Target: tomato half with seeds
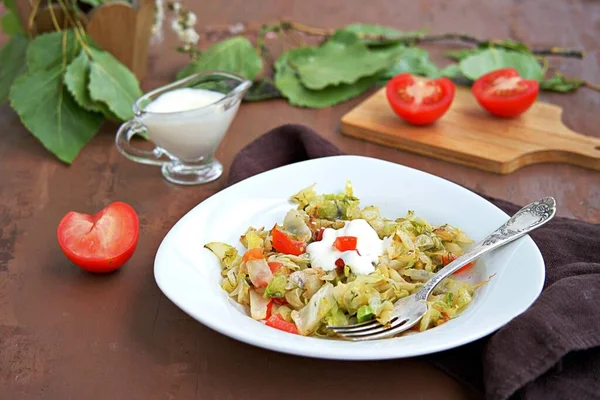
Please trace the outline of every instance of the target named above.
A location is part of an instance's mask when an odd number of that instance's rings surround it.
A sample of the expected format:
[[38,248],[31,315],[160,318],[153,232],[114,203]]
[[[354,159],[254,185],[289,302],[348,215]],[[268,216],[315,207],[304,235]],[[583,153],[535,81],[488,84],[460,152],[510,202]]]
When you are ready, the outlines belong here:
[[130,205],[122,202],[115,202],[93,215],[71,211],[64,216],[58,225],[57,234],[59,246],[68,259],[81,268],[91,272],[104,273],[113,271],[123,266],[131,257],[138,243],[139,229],[139,221],[137,213]]
[[505,68],[496,70],[482,76],[475,81],[472,87],[472,92],[479,103],[482,107],[492,114],[501,117],[515,117],[523,113],[532,106],[538,96],[539,90],[539,84],[536,80],[524,79],[520,76],[517,70],[513,68]]
[[409,123],[415,125],[426,125],[431,124],[443,116],[449,108],[454,98],[455,92],[455,86],[453,82],[447,78],[430,79],[413,75],[409,73],[404,73],[396,76],[389,81],[386,86],[386,94],[388,102],[395,113],[400,117]]

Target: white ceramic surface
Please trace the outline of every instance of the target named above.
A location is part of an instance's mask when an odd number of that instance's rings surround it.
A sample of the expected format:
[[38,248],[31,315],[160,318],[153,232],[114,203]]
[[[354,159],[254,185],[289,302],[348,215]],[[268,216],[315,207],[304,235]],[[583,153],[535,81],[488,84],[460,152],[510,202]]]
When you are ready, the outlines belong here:
[[317,192],[326,193],[343,191],[346,180],[352,180],[354,194],[361,199],[361,206],[376,205],[387,218],[403,217],[409,208],[434,225],[448,223],[461,228],[477,241],[483,238],[509,218],[505,213],[478,195],[451,182],[423,172],[381,160],[357,156],[337,156],[306,161],[262,173],[223,190],[202,202],[178,221],[161,243],[156,256],[154,270],[156,282],[165,295],[185,312],[203,324],[223,334],[246,343],[275,351],[317,358],[355,360],[391,359],[422,355],[452,348],[474,341],[495,331],[526,310],[541,293],[545,277],[544,263],[538,248],[528,236],[481,259],[475,268],[462,274],[460,278],[478,282],[494,275],[490,282],[476,291],[472,304],[457,318],[425,332],[397,338],[376,341],[358,342],[307,337],[290,334],[268,327],[244,314],[220,287],[220,267],[217,258],[203,246],[206,242],[221,241],[236,245],[240,249],[239,237],[250,226],[271,228],[276,222],[281,222],[286,212],[295,205],[288,201],[289,197],[301,189],[315,183]]

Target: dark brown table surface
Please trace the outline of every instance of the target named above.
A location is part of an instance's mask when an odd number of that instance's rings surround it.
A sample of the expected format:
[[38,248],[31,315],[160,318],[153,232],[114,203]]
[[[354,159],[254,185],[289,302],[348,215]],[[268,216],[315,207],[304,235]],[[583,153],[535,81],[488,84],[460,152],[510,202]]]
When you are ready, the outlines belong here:
[[[295,399],[361,397],[368,393],[373,398],[459,399],[470,396],[469,391],[422,361],[348,362],[322,361],[279,354],[236,342],[209,329],[187,316],[162,295],[153,278],[153,259],[160,242],[175,222],[188,210],[223,187],[225,178],[206,186],[182,187],[166,183],[157,168],[136,164],[123,158],[112,145],[116,126],[108,123],[69,168],[56,160],[26,131],[13,111],[3,105],[0,112],[0,399],[42,398],[47,399]],[[419,2],[377,1],[231,1],[187,2],[198,15],[199,25],[271,20],[284,16],[316,26],[334,27],[353,22],[382,23],[408,30],[429,27],[432,32],[458,31],[489,38],[513,38],[541,48],[556,45],[586,49],[588,56],[584,61],[563,59],[555,61],[566,73],[592,80],[600,80],[600,2],[579,0],[543,1],[424,0]],[[281,100],[243,105],[216,155],[228,168],[233,157],[242,147],[267,130],[284,123],[302,123],[312,127],[348,152],[391,160],[459,182],[469,188],[518,203],[526,203],[547,194],[557,197],[560,215],[600,222],[600,173],[562,165],[537,165],[503,177],[343,137],[338,133],[339,118],[368,95],[344,104],[317,111],[291,107]],[[119,273],[96,277],[82,272],[67,261],[56,243],[56,225],[67,211],[95,212],[115,200],[128,202],[139,212],[141,225],[140,245],[130,262]],[[600,94],[587,89],[569,95],[543,94],[540,99],[563,106],[566,125],[583,134],[598,136]],[[165,42],[152,48],[149,77],[144,83],[145,90],[167,82],[186,59],[173,51],[174,36],[168,31]]]

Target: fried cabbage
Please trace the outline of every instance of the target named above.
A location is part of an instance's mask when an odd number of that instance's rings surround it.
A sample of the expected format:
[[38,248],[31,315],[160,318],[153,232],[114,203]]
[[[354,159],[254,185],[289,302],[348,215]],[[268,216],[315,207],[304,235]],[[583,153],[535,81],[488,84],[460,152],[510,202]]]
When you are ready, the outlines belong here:
[[[261,249],[264,258],[250,259],[241,256],[236,248],[226,243],[212,242],[205,245],[220,261],[222,268],[222,288],[237,302],[250,308],[251,318],[263,321],[273,314],[279,314],[286,322],[294,323],[300,335],[333,336],[326,328],[327,325],[345,325],[375,319],[384,325],[391,320],[394,304],[397,300],[415,293],[441,268],[463,253],[473,241],[459,228],[449,225],[433,226],[410,210],[402,217],[392,220],[381,216],[378,208],[371,205],[361,208],[358,198],[354,196],[352,185],[348,182],[343,193],[333,194],[317,194],[313,184],[290,197],[297,206],[286,214],[280,229],[293,240],[309,243],[318,239],[319,231],[325,228],[340,229],[347,221],[360,218],[365,220],[385,242],[385,251],[375,265],[375,271],[368,275],[356,275],[347,266],[331,271],[311,267],[309,254],[296,255],[279,253],[272,246],[271,230],[251,226],[239,239],[246,250]],[[450,276],[438,286],[428,300],[428,310],[414,330],[423,331],[440,325],[459,315],[470,303],[478,286]]]

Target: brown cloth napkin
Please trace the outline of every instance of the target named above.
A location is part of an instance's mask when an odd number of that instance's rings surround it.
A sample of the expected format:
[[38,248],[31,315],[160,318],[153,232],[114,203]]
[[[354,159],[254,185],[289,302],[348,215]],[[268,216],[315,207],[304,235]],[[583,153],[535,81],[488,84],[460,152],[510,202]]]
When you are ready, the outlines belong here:
[[[463,383],[480,392],[490,399],[600,399],[600,226],[572,219],[554,217],[552,221],[530,234],[542,252],[546,263],[547,277],[543,292],[534,304],[525,312],[494,333],[482,339],[455,349],[422,357]],[[283,125],[272,130],[245,147],[235,158],[230,169],[228,185],[267,170],[305,160],[343,154],[338,148],[307,127],[300,125]],[[510,215],[521,207],[507,202],[483,196]]]

